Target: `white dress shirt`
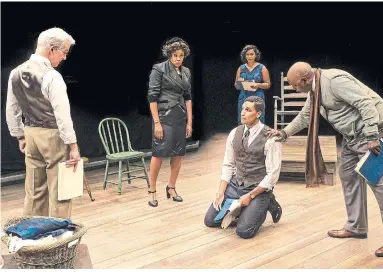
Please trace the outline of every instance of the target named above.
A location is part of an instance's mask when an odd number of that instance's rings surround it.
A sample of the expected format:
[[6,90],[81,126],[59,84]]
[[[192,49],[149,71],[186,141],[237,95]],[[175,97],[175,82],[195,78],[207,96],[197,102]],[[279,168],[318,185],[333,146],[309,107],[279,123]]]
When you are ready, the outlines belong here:
[[[282,156],[282,144],[279,142],[275,142],[275,138],[271,138],[266,141],[264,149],[264,153],[266,157],[265,162],[266,171],[266,175],[263,179],[258,186],[263,188],[267,191],[272,189],[275,185],[279,178],[281,168]],[[234,135],[235,137],[236,128],[230,132],[226,144],[226,149],[222,169],[221,180],[229,182],[232,177],[236,172],[236,168],[233,145]],[[250,128],[250,132],[248,142],[248,147],[252,142],[257,137],[264,127],[264,125],[259,121],[256,125]],[[245,133],[249,128],[245,125],[243,136]]]
[[[67,94],[67,90],[66,85],[60,73],[53,69],[47,72],[44,76],[42,82],[41,91],[45,98],[50,101],[52,106],[61,138],[65,144],[76,143],[77,141],[75,132],[73,128],[73,123],[71,117],[69,100]],[[15,137],[24,136],[24,125],[22,121],[22,112],[17,100],[13,92],[11,79],[14,72],[14,70],[12,70],[9,76],[6,108],[6,119],[11,136]],[[46,58],[38,55],[32,54],[30,59],[47,63],[49,65],[51,65],[50,61]]]

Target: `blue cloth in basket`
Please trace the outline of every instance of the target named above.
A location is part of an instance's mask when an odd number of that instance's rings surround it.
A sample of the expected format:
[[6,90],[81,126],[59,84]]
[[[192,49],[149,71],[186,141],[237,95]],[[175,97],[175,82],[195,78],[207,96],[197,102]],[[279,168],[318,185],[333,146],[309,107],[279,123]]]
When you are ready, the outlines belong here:
[[32,218],[30,219],[25,219],[21,221],[17,224],[9,227],[4,230],[7,234],[11,233],[18,236],[24,240],[27,239],[37,239],[49,235],[56,236],[60,235],[66,231],[73,225],[71,219],[64,219],[42,218]]
[[61,235],[70,229],[59,229],[57,230],[51,231],[41,234],[38,235],[34,238],[32,239],[39,239],[47,236],[52,235],[52,237],[55,237]]

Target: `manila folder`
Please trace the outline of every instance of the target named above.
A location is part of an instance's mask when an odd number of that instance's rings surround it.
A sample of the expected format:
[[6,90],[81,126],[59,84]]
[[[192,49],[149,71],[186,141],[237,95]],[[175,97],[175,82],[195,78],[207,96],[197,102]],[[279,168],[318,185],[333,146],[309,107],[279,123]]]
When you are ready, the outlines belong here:
[[83,181],[84,173],[83,162],[83,158],[78,162],[76,171],[74,173],[73,170],[75,168],[71,167],[67,168],[65,162],[60,162],[58,172],[58,199],[59,201],[72,199],[76,197],[82,196],[83,192]]

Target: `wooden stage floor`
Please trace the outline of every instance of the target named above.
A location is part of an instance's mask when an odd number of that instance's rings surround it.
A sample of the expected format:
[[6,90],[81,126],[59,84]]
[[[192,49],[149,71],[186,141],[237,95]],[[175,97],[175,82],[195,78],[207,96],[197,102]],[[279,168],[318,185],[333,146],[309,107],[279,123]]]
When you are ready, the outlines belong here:
[[[294,181],[279,181],[275,190],[276,197],[283,208],[283,215],[279,223],[274,224],[269,213],[263,226],[254,238],[245,240],[238,237],[235,233],[235,226],[224,230],[205,227],[203,221],[204,215],[214,196],[218,186],[227,134],[217,134],[201,146],[198,151],[187,153],[178,179],[177,190],[184,199],[183,204],[166,199],[165,188],[169,175],[169,164],[165,160],[159,178],[157,189],[159,202],[158,208],[152,208],[147,205],[147,188],[144,180],[133,180],[132,184],[124,183],[122,196],[117,195],[117,186],[109,184],[106,190],[102,189],[104,169],[99,169],[86,172],[95,201],[91,202],[85,190],[83,197],[74,200],[72,221],[86,224],[89,228],[82,241],[88,245],[90,255],[94,268],[126,269],[134,268],[274,268],[383,268],[383,259],[375,257],[374,251],[383,244],[383,228],[377,203],[371,191],[368,189],[368,204],[369,228],[368,239],[335,239],[327,236],[327,230],[341,228],[347,219],[341,185],[338,179],[335,186],[323,185],[318,188],[306,188],[304,182]],[[22,214],[24,191],[23,184],[3,187],[1,193],[2,224],[8,218]],[[2,244],[2,254],[7,251]]]

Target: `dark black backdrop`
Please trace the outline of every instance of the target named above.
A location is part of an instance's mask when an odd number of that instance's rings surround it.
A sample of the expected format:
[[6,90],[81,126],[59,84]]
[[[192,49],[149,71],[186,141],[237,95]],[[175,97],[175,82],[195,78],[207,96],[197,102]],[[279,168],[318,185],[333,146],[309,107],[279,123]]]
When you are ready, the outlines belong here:
[[[238,91],[233,88],[235,73],[240,64],[239,53],[244,44],[256,44],[262,52],[262,62],[270,71],[272,86],[266,93],[266,123],[271,126],[273,122],[273,105],[272,96],[280,92],[280,72],[285,72],[293,62],[302,60],[323,68],[338,68],[347,70],[382,95],[383,79],[382,26],[383,3],[306,3],[296,2],[292,3],[280,2],[259,3],[255,2],[224,3],[125,2],[105,3],[99,2],[3,3],[1,5],[1,63],[2,67],[1,86],[1,146],[2,174],[20,170],[24,168],[23,157],[17,150],[17,141],[10,137],[5,121],[5,106],[7,82],[10,70],[27,59],[34,50],[37,37],[41,31],[54,26],[63,28],[72,34],[77,43],[67,59],[59,69],[67,83],[74,124],[82,155],[90,157],[104,156],[104,152],[98,136],[97,125],[102,118],[113,116],[123,119],[129,127],[134,149],[150,149],[151,133],[150,113],[146,97],[148,78],[153,63],[161,61],[160,46],[169,37],[180,36],[190,43],[192,54],[184,63],[192,69],[193,80],[194,140],[203,140],[219,130],[227,132],[236,125]],[[335,134],[333,130],[322,119],[321,134]]]

